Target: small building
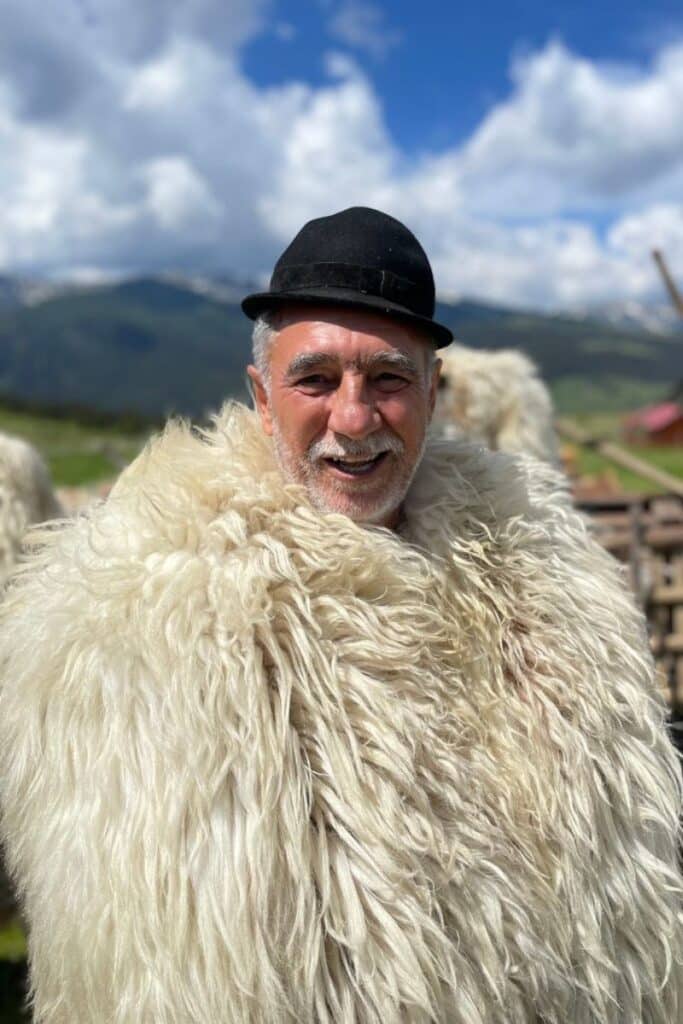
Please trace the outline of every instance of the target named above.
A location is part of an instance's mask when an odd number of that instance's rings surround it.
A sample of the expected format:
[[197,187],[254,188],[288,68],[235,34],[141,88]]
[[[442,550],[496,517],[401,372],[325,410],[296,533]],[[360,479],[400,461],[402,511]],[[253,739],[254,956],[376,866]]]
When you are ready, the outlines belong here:
[[623,420],[622,431],[623,440],[627,443],[641,445],[683,445],[683,406],[675,402],[669,401],[646,407],[629,415]]

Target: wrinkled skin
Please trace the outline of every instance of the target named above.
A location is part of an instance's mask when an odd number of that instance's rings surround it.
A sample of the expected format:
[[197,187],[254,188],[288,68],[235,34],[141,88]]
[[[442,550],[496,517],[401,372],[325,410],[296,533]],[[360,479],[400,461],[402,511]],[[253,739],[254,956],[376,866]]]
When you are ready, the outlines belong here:
[[278,333],[270,351],[268,381],[253,365],[248,369],[263,430],[274,439],[279,462],[287,479],[304,485],[314,506],[322,510],[345,514],[355,521],[393,527],[399,518],[401,504],[422,456],[429,422],[433,413],[440,363],[432,358],[432,342],[411,326],[378,314],[339,308],[293,307],[282,313]]

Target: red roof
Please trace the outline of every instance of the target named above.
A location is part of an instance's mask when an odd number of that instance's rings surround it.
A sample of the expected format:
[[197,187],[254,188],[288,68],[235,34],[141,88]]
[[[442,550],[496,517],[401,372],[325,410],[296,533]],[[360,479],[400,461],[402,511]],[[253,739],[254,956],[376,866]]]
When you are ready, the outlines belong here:
[[674,402],[665,402],[636,411],[625,418],[624,423],[626,427],[634,428],[640,427],[651,433],[658,432],[683,417],[683,407]]

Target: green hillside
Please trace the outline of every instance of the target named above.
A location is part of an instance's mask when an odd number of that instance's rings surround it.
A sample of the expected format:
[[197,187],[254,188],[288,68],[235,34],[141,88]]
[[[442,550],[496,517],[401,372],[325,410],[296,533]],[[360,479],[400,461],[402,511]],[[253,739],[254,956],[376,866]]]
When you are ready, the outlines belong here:
[[462,303],[455,306],[441,306],[437,312],[452,329],[459,341],[477,348],[518,348],[531,357],[550,386],[559,411],[565,413],[584,413],[601,410],[616,412],[661,400],[683,376],[683,332],[657,334],[643,330],[620,328],[595,320],[490,309],[472,304]]
[[59,403],[79,403],[113,411],[134,410],[158,417],[176,411],[200,416],[205,410],[215,408],[224,395],[246,396],[244,369],[249,351],[249,326],[237,306],[215,302],[182,288],[149,278],[120,285],[67,294],[33,306],[16,308],[0,315],[0,393]]
[[[218,407],[226,396],[245,397],[245,366],[249,359],[251,326],[236,304],[201,295],[181,283],[151,278],[143,278],[112,286],[73,290],[31,306],[12,304],[0,309],[0,394],[60,404],[75,403],[113,411],[132,410],[158,418],[177,411],[197,417]],[[501,309],[471,302],[438,306],[437,318],[450,325],[459,341],[478,348],[520,347],[532,357],[551,386],[561,412],[630,408],[665,395],[683,372],[683,334],[655,334],[642,330],[616,328],[606,323]]]
[[8,407],[0,402],[0,431],[24,438],[36,446],[46,460],[55,485],[75,486],[115,477],[123,466],[127,465],[141,449],[151,429],[131,431],[116,423],[95,425],[84,423],[74,415],[58,416],[45,413],[40,415]]

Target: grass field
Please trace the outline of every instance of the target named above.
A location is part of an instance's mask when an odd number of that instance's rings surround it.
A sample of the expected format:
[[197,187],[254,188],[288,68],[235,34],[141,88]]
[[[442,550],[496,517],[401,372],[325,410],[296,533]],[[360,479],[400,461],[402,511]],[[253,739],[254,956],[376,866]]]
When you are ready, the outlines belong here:
[[[650,481],[616,465],[592,449],[575,449],[578,457],[578,467],[581,475],[596,475],[608,472],[615,475],[623,490],[634,493],[657,493],[663,490]],[[655,447],[624,445],[625,450],[646,462],[683,480],[683,446],[669,446]],[[573,416],[574,422],[593,437],[620,443],[620,428],[623,414],[605,413],[599,412]]]
[[8,410],[0,405],[0,431],[20,436],[36,446],[48,463],[55,485],[73,486],[93,482],[115,476],[121,468],[133,459],[144,443],[145,436],[127,434],[114,427],[97,427],[85,426],[73,420],[58,419],[46,416],[36,416]]
[[559,414],[571,417],[577,416],[591,416],[594,410],[604,410],[617,419],[625,409],[631,411],[664,400],[669,389],[668,385],[659,380],[625,378],[617,376],[609,377],[603,376],[596,380],[588,376],[567,376],[549,384],[554,404]]
[[12,921],[0,930],[0,960],[5,960],[15,962],[24,958],[26,951],[24,934],[18,921]]

